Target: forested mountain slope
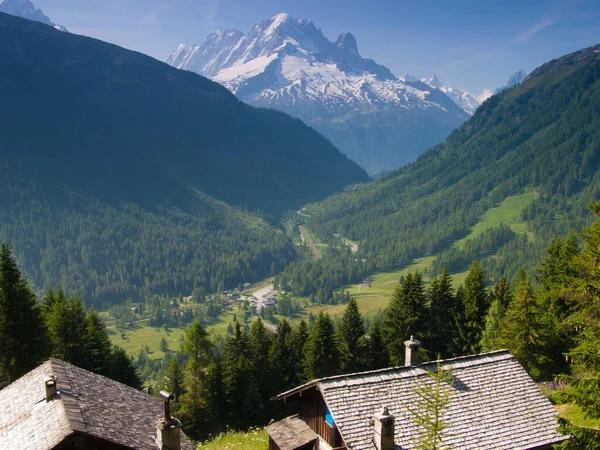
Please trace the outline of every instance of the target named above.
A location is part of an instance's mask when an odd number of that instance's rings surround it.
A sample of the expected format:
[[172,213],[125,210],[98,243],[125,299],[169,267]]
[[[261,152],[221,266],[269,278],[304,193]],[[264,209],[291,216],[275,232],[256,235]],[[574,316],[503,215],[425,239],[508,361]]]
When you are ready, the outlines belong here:
[[325,197],[352,183],[369,180],[364,171],[344,156],[328,141],[298,120],[278,112],[253,108],[241,102],[222,86],[196,74],[177,70],[149,57],[89,38],[58,32],[50,27],[0,13],[0,136],[0,160],[37,176],[41,175],[53,182],[68,180],[68,184],[89,193],[118,202],[125,200],[141,203],[151,203],[158,199],[185,205],[191,196],[180,183],[189,184],[228,203],[273,212],[295,207],[303,201]]
[[[325,240],[337,233],[360,244],[360,252],[371,270],[389,269],[409,262],[415,257],[447,251],[446,262],[462,257],[464,266],[471,258],[494,254],[484,261],[491,277],[495,277],[507,271],[512,274],[521,266],[535,263],[546,247],[551,236],[564,234],[567,230],[580,228],[592,218],[586,204],[600,197],[600,45],[549,62],[532,73],[524,83],[492,97],[483,104],[468,122],[451,134],[447,141],[425,153],[414,163],[391,174],[382,180],[309,206],[304,210],[309,228]],[[487,252],[466,256],[451,247],[453,242],[466,236],[485,211],[507,197],[533,191],[538,196],[521,214],[528,231],[518,236],[504,229],[490,230],[491,248],[486,242]]]
[[256,109],[238,101],[227,89],[198,75],[175,69],[152,58],[92,39],[61,32],[42,24],[0,13],[0,223],[0,242],[9,242],[22,268],[39,289],[61,283],[67,292],[80,294],[86,302],[100,305],[151,294],[189,295],[195,286],[213,291],[276,273],[296,255],[289,238],[248,210],[260,209],[272,215],[308,200],[321,198],[355,182],[368,180],[367,174],[312,129],[280,112]]

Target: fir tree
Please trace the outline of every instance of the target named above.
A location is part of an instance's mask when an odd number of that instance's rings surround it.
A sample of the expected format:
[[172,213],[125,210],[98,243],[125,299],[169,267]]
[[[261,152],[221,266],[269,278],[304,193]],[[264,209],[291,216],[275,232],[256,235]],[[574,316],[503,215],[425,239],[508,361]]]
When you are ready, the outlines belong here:
[[109,367],[107,376],[112,379],[128,385],[136,389],[141,390],[143,386],[143,384],[137,371],[131,359],[124,349],[118,346],[113,346],[110,359],[108,366]]
[[482,334],[482,338],[480,346],[482,351],[487,352],[499,349],[502,345],[501,342],[501,332],[503,323],[505,316],[505,310],[500,299],[494,298],[487,313],[485,323],[485,328]]
[[90,369],[86,352],[87,340],[87,332],[86,315],[84,307],[81,301],[76,298],[67,298],[61,293],[53,296],[50,292],[46,299],[52,299],[49,303],[48,311],[45,315],[45,321],[52,348],[52,356],[60,359],[82,368]]
[[100,374],[106,374],[108,370],[107,366],[111,356],[111,343],[104,323],[99,317],[98,313],[92,308],[86,313],[85,324],[85,347],[86,365],[93,371]]
[[455,298],[452,285],[452,280],[445,267],[440,276],[435,278],[432,283],[429,295],[428,319],[429,324],[426,337],[428,340],[428,350],[434,355],[441,355],[442,359],[452,356],[453,345],[452,345],[457,333],[454,325],[453,312],[455,309]]
[[0,248],[0,337],[1,341],[0,350],[0,387],[3,387],[15,380],[36,366],[46,354],[44,326],[40,310],[26,281],[22,276],[11,254],[11,249],[4,243]]
[[518,283],[516,293],[507,310],[501,334],[501,342],[504,347],[509,349],[533,378],[539,379],[541,375],[540,366],[542,359],[541,350],[543,343],[542,325],[539,320],[538,308],[531,284],[525,273],[521,272]]
[[306,371],[305,375],[306,379],[313,379],[336,375],[339,370],[339,352],[337,344],[333,322],[328,314],[321,311],[317,316],[314,324],[304,349],[305,354],[304,365]]
[[294,379],[290,380],[293,385],[297,385],[306,380],[305,379],[306,369],[304,365],[304,349],[309,336],[309,331],[307,323],[303,318],[296,329],[294,330],[292,340],[295,360],[294,362],[295,372]]
[[401,284],[397,286],[391,299],[386,313],[384,317],[383,325],[384,337],[389,353],[392,365],[400,365],[404,364],[405,351],[404,346],[404,342],[412,335],[420,336],[424,333],[427,327],[426,323],[425,308],[425,296],[422,278],[419,273],[414,273],[406,276]]
[[173,356],[170,361],[169,366],[166,373],[163,378],[163,388],[168,392],[174,395],[176,403],[180,403],[182,394],[184,393],[184,376],[179,364],[177,357]]
[[368,361],[370,370],[374,370],[389,367],[389,353],[383,339],[381,320],[375,320],[372,325],[369,334],[369,339],[368,343],[369,353]]
[[474,354],[480,352],[480,344],[485,324],[485,316],[489,307],[487,290],[485,285],[483,269],[479,263],[474,262],[470,265],[468,274],[465,280],[463,301],[464,309],[464,332],[465,341],[463,344],[463,351],[467,354]]
[[338,344],[340,352],[340,367],[342,373],[352,373],[361,371],[366,368],[366,346],[364,338],[366,332],[363,319],[355,299],[351,298],[346,307],[338,332]]
[[269,358],[269,353],[271,346],[271,337],[260,317],[252,322],[249,335],[249,359],[251,368],[250,375],[258,393],[259,400],[254,406],[256,413],[258,423],[267,423],[269,419],[265,416],[269,414],[269,407],[272,388],[271,382],[272,376],[271,366]]
[[293,332],[292,328],[287,320],[283,319],[277,327],[271,348],[269,353],[269,357],[273,375],[272,380],[275,392],[283,392],[291,388],[296,382],[296,360],[293,336]]
[[226,395],[228,400],[229,418],[229,422],[231,426],[237,429],[244,429],[248,427],[254,412],[249,410],[250,406],[254,409],[255,405],[250,405],[249,400],[257,395],[255,386],[252,379],[249,375],[251,372],[251,365],[249,359],[249,347],[248,338],[246,334],[242,332],[240,324],[236,321],[233,336],[228,337],[224,349],[224,384]]

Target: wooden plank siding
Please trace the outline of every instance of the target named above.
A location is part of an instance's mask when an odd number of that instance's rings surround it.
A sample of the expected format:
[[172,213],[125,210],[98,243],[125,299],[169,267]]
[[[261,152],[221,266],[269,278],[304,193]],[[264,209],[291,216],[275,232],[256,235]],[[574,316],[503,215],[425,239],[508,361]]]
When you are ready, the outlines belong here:
[[309,427],[333,448],[337,448],[345,446],[337,426],[331,427],[325,420],[325,412],[326,406],[321,393],[315,388],[303,392],[300,399],[299,412],[299,417],[307,423]]

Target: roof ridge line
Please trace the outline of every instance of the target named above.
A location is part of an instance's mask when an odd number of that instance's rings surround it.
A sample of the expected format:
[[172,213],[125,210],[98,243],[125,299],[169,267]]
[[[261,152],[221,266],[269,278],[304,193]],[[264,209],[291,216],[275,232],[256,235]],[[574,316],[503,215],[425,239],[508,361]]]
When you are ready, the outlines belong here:
[[502,349],[489,352],[472,355],[468,355],[445,359],[430,361],[425,362],[416,366],[396,366],[368,371],[359,372],[348,374],[343,374],[316,379],[280,394],[275,397],[278,399],[285,398],[297,392],[299,392],[325,381],[330,381],[334,380],[375,374],[388,372],[405,369],[412,369],[439,363],[445,363],[478,358],[491,355],[506,353],[511,356],[514,357],[508,349]]

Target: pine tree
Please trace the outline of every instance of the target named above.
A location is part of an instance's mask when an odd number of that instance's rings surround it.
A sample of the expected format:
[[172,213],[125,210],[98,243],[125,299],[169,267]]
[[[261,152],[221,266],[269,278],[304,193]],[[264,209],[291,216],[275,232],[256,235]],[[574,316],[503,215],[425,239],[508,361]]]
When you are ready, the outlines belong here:
[[180,403],[182,394],[184,393],[184,376],[179,364],[177,357],[173,356],[170,361],[169,366],[166,373],[163,378],[163,389],[172,394],[173,394],[177,403]]
[[43,320],[34,296],[12,257],[10,248],[4,243],[0,248],[0,388],[5,386],[35,367],[47,353]]
[[522,270],[519,278],[516,293],[507,310],[501,334],[501,345],[509,349],[533,378],[539,379],[541,375],[540,368],[542,361],[541,349],[544,343],[542,325],[539,320],[538,307],[530,281]]
[[506,310],[512,299],[512,292],[510,286],[505,277],[501,277],[494,287],[491,294],[491,301],[496,300],[498,301],[502,309]]
[[86,364],[90,370],[100,374],[106,374],[108,370],[107,366],[111,356],[111,343],[104,323],[96,311],[92,308],[87,312],[85,320],[85,337],[84,341]]
[[183,346],[183,352],[189,357],[185,367],[185,392],[181,397],[180,419],[186,430],[191,430],[193,439],[203,436],[207,427],[206,423],[209,418],[205,417],[203,409],[204,405],[205,395],[206,370],[211,360],[212,344],[205,329],[201,325],[200,321],[197,318],[184,332],[185,338]]
[[366,369],[366,345],[364,337],[366,333],[363,319],[355,299],[351,298],[346,307],[338,332],[338,344],[340,352],[340,368],[342,373],[355,373]]
[[309,336],[309,330],[307,322],[302,318],[297,328],[293,332],[292,339],[295,359],[294,363],[295,371],[294,378],[290,380],[293,386],[300,384],[302,382],[306,381],[305,376],[307,371],[304,365],[304,360],[305,346]]
[[404,342],[412,335],[419,336],[423,335],[427,328],[425,310],[425,296],[422,278],[419,273],[415,273],[406,275],[401,285],[397,286],[391,299],[383,321],[384,339],[389,352],[391,363],[394,365],[400,365],[404,364],[405,353]]
[[248,338],[246,334],[242,332],[240,324],[236,321],[234,329],[234,334],[227,339],[224,349],[224,382],[225,390],[228,402],[229,416],[229,422],[234,429],[244,429],[249,426],[254,412],[248,409],[256,405],[249,405],[249,399],[256,395],[256,387],[249,375],[251,371],[251,365],[249,359],[249,347]]
[[227,414],[228,408],[223,377],[222,357],[216,356],[209,366],[206,378],[205,405],[205,415],[210,418],[205,433],[213,435],[223,430],[228,419]]
[[143,386],[143,384],[137,371],[130,357],[123,348],[117,346],[113,346],[110,360],[108,366],[109,368],[107,376],[112,379],[128,385],[136,389],[141,390]]
[[306,379],[312,379],[325,377],[335,375],[339,372],[339,354],[333,322],[328,314],[321,311],[317,316],[314,324],[304,349],[305,354],[304,365],[306,371],[305,375]]
[[293,332],[292,328],[287,320],[283,319],[277,327],[271,348],[269,354],[270,363],[272,367],[272,381],[275,393],[283,392],[293,387],[296,382],[296,361]]
[[368,346],[369,350],[369,354],[368,361],[370,370],[374,370],[389,367],[389,353],[383,339],[381,320],[375,320],[372,325],[369,334],[369,342]]
[[52,350],[52,356],[60,359],[82,368],[90,369],[86,352],[87,336],[86,315],[82,302],[76,298],[67,298],[61,293],[53,296],[50,292],[46,299],[52,299],[51,306],[46,307],[45,321]]
[[452,280],[445,267],[440,276],[435,278],[432,283],[429,295],[428,322],[429,324],[426,336],[428,350],[434,355],[440,355],[443,359],[452,356],[453,342],[457,334],[456,328],[454,324],[453,312],[455,309],[455,298],[452,285]]
[[505,316],[505,309],[499,299],[494,298],[487,313],[485,323],[485,328],[482,334],[482,339],[480,345],[482,351],[487,352],[500,349],[502,345],[501,342],[501,332]]
[[269,353],[271,346],[271,337],[260,317],[252,322],[249,335],[249,359],[251,368],[250,375],[259,397],[259,401],[254,406],[258,423],[268,423],[268,416],[270,412],[269,408],[271,395],[273,394],[271,381],[272,377],[272,370],[269,357]]
[[463,351],[467,354],[474,354],[480,352],[480,344],[483,331],[485,327],[485,316],[489,307],[487,290],[485,285],[483,269],[479,263],[474,262],[470,265],[468,274],[465,280],[463,301],[464,309],[464,333],[465,341],[463,344]]

